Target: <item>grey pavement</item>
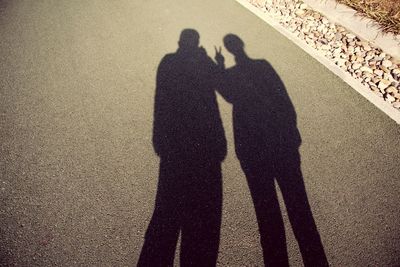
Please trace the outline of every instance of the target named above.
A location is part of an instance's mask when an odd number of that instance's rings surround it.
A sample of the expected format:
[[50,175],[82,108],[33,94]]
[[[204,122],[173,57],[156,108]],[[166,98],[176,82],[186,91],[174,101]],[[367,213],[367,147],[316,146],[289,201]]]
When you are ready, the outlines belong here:
[[[168,53],[176,51],[180,32],[186,28],[196,29],[200,34],[200,43],[213,58],[214,45],[221,46],[223,37],[230,32],[240,36],[250,57],[268,60],[282,80],[297,114],[297,126],[301,135],[301,167],[312,212],[330,266],[395,266],[400,264],[400,149],[400,127],[356,92],[296,46],[234,1],[183,1],[86,1],[76,0],[0,1],[0,266],[134,266],[138,261],[147,227],[153,212],[158,181],[159,157],[155,154],[152,143],[153,116],[156,72],[161,59]],[[228,153],[222,165],[223,193],[222,223],[217,266],[263,266],[263,260],[256,216],[245,176],[236,157],[233,136],[231,105],[218,94],[218,104],[228,144]],[[302,266],[303,261],[279,192],[286,232],[290,266]],[[223,48],[227,66],[234,65],[233,57]]]

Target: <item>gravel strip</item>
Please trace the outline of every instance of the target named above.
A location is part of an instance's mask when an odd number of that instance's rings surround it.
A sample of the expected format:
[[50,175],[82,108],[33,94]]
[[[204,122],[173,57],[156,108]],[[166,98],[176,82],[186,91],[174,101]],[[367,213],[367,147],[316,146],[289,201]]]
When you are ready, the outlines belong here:
[[320,13],[313,10],[306,4],[299,0],[248,0],[250,3],[269,15],[290,31],[309,45],[319,51],[326,57],[330,59],[338,66],[371,90],[385,101],[390,103],[396,109],[400,111],[400,60],[394,58],[369,42],[361,39],[357,36],[341,26],[331,22]]

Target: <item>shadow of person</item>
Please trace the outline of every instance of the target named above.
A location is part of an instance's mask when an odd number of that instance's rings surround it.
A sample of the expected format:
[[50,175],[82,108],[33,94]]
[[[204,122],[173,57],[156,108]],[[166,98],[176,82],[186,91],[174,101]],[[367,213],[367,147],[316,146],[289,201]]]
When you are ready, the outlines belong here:
[[180,36],[179,47],[176,53],[166,55],[160,63],[157,74],[153,131],[153,146],[160,159],[159,179],[154,212],[146,233],[144,243],[139,260],[138,266],[172,266],[179,234],[181,234],[180,261],[181,266],[216,266],[218,252],[221,220],[222,194],[221,164],[226,154],[226,141],[217,103],[213,76],[217,66],[207,55],[205,50],[199,46],[199,34],[193,29],[184,29]]
[[[270,64],[265,60],[255,60],[248,57],[244,50],[244,43],[237,35],[229,34],[224,37],[224,44],[227,50],[234,55],[236,65],[222,72],[224,77],[219,90],[220,94],[233,106],[233,122],[236,153],[246,177],[254,204],[259,230],[265,265],[270,266],[288,266],[288,259],[284,226],[276,192],[275,181],[279,185],[294,233],[299,245],[300,250],[305,266],[324,266],[328,265],[322,244],[312,214],[306,193],[300,166],[300,157],[298,149],[301,143],[301,138],[296,125],[296,115],[294,107],[281,80]],[[217,51],[216,59],[223,70],[223,56]]]

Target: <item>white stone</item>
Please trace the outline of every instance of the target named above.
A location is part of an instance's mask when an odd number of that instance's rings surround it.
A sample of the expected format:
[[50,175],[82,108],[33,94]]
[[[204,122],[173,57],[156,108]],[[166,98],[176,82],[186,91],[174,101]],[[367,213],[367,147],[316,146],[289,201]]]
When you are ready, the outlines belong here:
[[370,68],[366,66],[364,66],[360,68],[360,71],[365,72],[371,73],[372,75],[373,71],[371,68]]
[[391,85],[391,82],[387,80],[381,79],[378,85],[378,88],[381,89],[385,89]]
[[355,63],[352,65],[352,69],[355,70],[359,69],[362,65],[359,63]]
[[346,49],[349,49],[346,51],[350,54],[353,54],[354,52],[354,47],[352,46],[350,46]]
[[300,17],[305,16],[303,15],[307,12],[305,10],[301,9],[298,10],[297,11],[296,9],[295,14]]
[[371,79],[372,79],[373,75],[373,74],[368,72],[364,72],[363,75],[366,79],[367,77]]
[[305,10],[303,9],[308,9],[308,5],[304,3],[300,5],[300,9]]
[[386,98],[385,100],[390,103],[394,102],[396,99],[392,96],[389,94],[388,95],[387,93]]
[[382,63],[383,66],[387,68],[391,66],[392,66],[392,62],[389,60],[383,60]]
[[381,78],[375,77],[373,77],[372,80],[375,84],[378,84],[380,82]]
[[398,90],[393,86],[389,86],[391,87],[386,88],[386,92],[389,93],[393,93],[393,94],[398,92]]
[[354,59],[358,62],[363,62],[364,60],[364,58],[360,56],[356,56],[356,59]]
[[363,48],[365,51],[370,51],[373,49],[368,45],[364,45]]
[[374,69],[374,74],[379,75],[377,76],[382,76],[384,72],[382,70],[378,69],[376,69],[375,71]]
[[384,73],[383,77],[385,80],[389,80],[391,82],[395,82],[394,78],[388,73]]

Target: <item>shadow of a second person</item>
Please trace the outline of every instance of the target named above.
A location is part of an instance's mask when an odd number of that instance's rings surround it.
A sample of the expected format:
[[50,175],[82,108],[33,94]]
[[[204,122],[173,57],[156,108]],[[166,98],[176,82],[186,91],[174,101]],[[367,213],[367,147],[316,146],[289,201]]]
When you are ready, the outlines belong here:
[[153,138],[153,145],[156,152],[160,157],[159,179],[154,213],[147,230],[138,266],[172,266],[179,234],[181,235],[180,262],[181,266],[216,266],[220,234],[222,199],[221,163],[226,155],[226,141],[216,99],[215,84],[215,73],[216,65],[207,55],[205,50],[199,46],[199,34],[195,30],[187,29],[182,31],[179,42],[179,47],[176,53],[166,55],[162,60],[158,69],[154,113]]
[[295,109],[279,76],[270,64],[265,60],[256,60],[249,58],[244,49],[244,43],[237,35],[229,34],[224,37],[224,44],[227,50],[234,55],[236,65],[225,70],[223,56],[217,52],[216,59],[224,73],[218,88],[220,93],[233,107],[233,124],[236,153],[246,177],[253,201],[257,218],[265,266],[289,266],[288,259],[284,226],[276,191],[275,182],[279,185],[295,237],[298,242],[304,265],[309,266],[327,266],[328,264],[319,234],[314,221],[305,188],[300,166],[301,162],[299,151],[301,139],[297,126]]

